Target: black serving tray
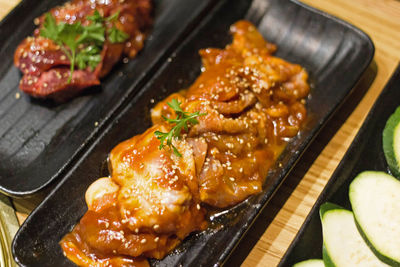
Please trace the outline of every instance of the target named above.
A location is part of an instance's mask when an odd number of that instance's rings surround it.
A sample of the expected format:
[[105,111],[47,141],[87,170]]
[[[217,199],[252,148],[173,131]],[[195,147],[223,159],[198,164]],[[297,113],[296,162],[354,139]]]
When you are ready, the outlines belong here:
[[322,228],[319,216],[319,209],[322,204],[326,202],[331,202],[339,205],[351,210],[351,206],[348,194],[350,184],[357,175],[363,171],[369,170],[382,171],[390,173],[384,154],[382,144],[382,133],[388,118],[400,104],[400,64],[397,69],[375,103],[346,154],[335,171],[319,197],[291,245],[282,259],[279,266],[291,266],[297,262],[312,258],[322,258]]
[[192,29],[213,4],[216,0],[155,0],[155,22],[143,49],[135,59],[131,60],[126,64],[119,64],[102,82],[101,87],[89,89],[85,94],[63,104],[57,104],[53,102],[34,99],[21,92],[19,100],[16,97],[21,73],[13,64],[13,53],[20,41],[31,34],[35,27],[33,23],[34,18],[45,12],[54,6],[66,2],[58,0],[45,0],[41,1],[29,0],[23,0],[0,24],[0,88],[0,192],[16,197],[28,196],[36,193],[57,178],[63,175],[75,162],[116,114],[119,108],[149,80],[160,64],[166,60],[170,53]]
[[125,107],[118,112],[118,116],[102,130],[98,138],[69,171],[55,189],[30,216],[21,227],[14,240],[13,249],[15,260],[22,266],[69,266],[73,265],[63,255],[58,243],[62,236],[72,229],[86,210],[84,195],[86,188],[97,178],[108,174],[106,167],[106,159],[110,150],[120,142],[147,129],[151,125],[149,112],[154,103],[177,91],[190,85],[200,73],[201,62],[197,52],[200,48],[213,47],[223,47],[230,42],[229,26],[238,20],[245,18],[253,22],[267,39],[279,45],[277,55],[290,61],[302,64],[309,72],[314,85],[307,103],[309,116],[305,126],[298,136],[291,141],[283,152],[276,165],[270,172],[261,193],[250,198],[228,211],[217,213],[211,217],[211,225],[208,230],[190,236],[172,253],[160,261],[151,261],[152,266],[210,266],[223,264],[239,241],[278,188],[301,155],[328,119],[344,100],[369,64],[374,54],[374,47],[369,37],[354,27],[331,16],[293,1],[283,0],[258,1],[244,0],[240,1],[220,0],[209,12],[185,40],[171,53],[171,57],[154,73],[153,77],[131,100]]

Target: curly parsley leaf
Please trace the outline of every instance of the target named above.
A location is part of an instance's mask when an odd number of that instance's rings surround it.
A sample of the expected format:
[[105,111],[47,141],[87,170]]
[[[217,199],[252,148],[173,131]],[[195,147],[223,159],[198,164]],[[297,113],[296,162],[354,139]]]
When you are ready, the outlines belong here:
[[[93,14],[93,15],[85,17],[89,20],[95,23],[102,23],[104,22],[104,18],[103,17],[99,12],[98,10],[95,10]],[[118,13],[120,12],[115,12]]]
[[58,38],[59,28],[54,17],[50,14],[52,13],[46,13],[43,25],[43,29],[42,27],[40,34],[44,37],[53,40]]
[[103,25],[99,23],[93,23],[89,25],[84,27],[82,33],[76,41],[79,44],[87,44],[91,43],[96,44],[101,47],[105,41],[105,30]]
[[184,112],[180,106],[182,104],[176,99],[172,99],[171,102],[167,102],[168,106],[173,109],[177,116],[175,119],[170,119],[164,116],[163,115],[163,119],[168,122],[175,125],[170,131],[166,133],[158,131],[154,132],[156,138],[160,140],[160,144],[159,148],[160,150],[167,146],[173,149],[174,154],[179,157],[182,157],[182,154],[178,150],[172,143],[172,139],[178,139],[183,129],[188,132],[189,124],[194,125],[199,123],[196,118],[200,116],[204,116],[208,113],[200,113],[199,111],[192,113]]
[[79,54],[76,55],[76,63],[79,69],[84,69],[88,67],[88,65],[91,69],[93,71],[96,66],[100,63],[101,59],[101,54],[100,56],[101,51],[97,46],[91,45],[90,45],[81,50]]
[[113,26],[112,28],[108,29],[108,37],[110,41],[110,42],[115,43],[121,43],[125,41],[129,38],[129,35]]
[[121,11],[118,11],[116,12],[112,15],[106,18],[105,20],[109,22],[114,22],[119,18],[120,12]]
[[107,23],[111,23],[112,27],[107,29],[108,38],[111,43],[120,43],[125,41],[129,38],[128,34],[120,30],[115,26],[115,22],[118,20],[120,12],[119,11],[106,18],[105,18],[96,10],[92,16],[87,17],[87,19],[92,21],[95,23],[99,23],[103,25]]
[[[92,22],[88,25],[83,26],[80,22],[70,24],[63,22],[57,23],[56,20],[51,13],[46,13],[44,22],[41,30],[40,35],[46,38],[53,40],[62,50],[68,58],[71,63],[70,66],[70,75],[68,81],[70,84],[76,64],[79,69],[84,69],[89,66],[92,70],[101,62],[101,51],[106,40],[105,36],[107,31],[109,41],[112,43],[123,42],[129,37],[129,35],[115,27],[114,22],[119,18],[119,11],[110,16],[105,18],[95,9],[94,15],[85,17]],[[106,24],[111,24],[113,25],[108,29]]]

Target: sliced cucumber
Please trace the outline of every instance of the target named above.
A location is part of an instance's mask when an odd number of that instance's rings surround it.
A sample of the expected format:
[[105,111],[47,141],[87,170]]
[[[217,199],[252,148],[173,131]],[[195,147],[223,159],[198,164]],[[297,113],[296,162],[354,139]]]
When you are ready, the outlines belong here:
[[356,221],[362,235],[375,253],[381,260],[391,265],[400,266],[400,181],[390,175],[383,172],[367,171],[359,174],[353,181],[350,186],[349,193],[350,200]]
[[364,241],[357,229],[352,212],[330,203],[326,203],[321,206],[320,213],[323,231],[323,258],[326,267],[335,266],[339,267],[358,266],[366,267],[371,266],[388,266],[379,260],[374,254]]
[[323,260],[319,259],[311,259],[309,260],[303,261],[295,264],[293,267],[325,267]]
[[391,171],[395,176],[400,177],[400,107],[398,107],[395,112],[391,115],[386,123],[383,133],[383,148],[386,160],[388,164]]

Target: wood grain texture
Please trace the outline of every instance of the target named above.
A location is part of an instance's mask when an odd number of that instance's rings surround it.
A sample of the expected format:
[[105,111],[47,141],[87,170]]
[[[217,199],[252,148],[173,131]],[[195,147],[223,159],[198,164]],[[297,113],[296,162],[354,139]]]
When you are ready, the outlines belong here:
[[0,0],[0,19],[1,19],[9,13],[20,1],[21,0]]
[[[395,0],[351,0],[303,0],[303,2],[341,18],[355,25],[371,36],[376,48],[373,66],[370,71],[372,74],[376,70],[376,75],[372,83],[368,82],[360,82],[352,96],[354,104],[350,98],[333,118],[307,151],[301,161],[282,186],[269,204],[268,209],[263,212],[234,253],[233,258],[229,263],[237,265],[242,262],[242,266],[248,267],[261,266],[276,266],[301,226],[317,198],[346,151],[365,118],[372,105],[395,69],[400,60],[400,2]],[[21,223],[26,217],[28,212],[37,205],[37,202],[22,200],[13,200]],[[20,0],[0,0],[0,18],[4,17]]]

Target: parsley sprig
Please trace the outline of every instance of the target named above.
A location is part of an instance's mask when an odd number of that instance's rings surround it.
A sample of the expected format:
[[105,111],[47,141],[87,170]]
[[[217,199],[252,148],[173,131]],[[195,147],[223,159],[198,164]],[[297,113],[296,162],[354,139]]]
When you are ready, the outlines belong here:
[[188,131],[189,124],[195,125],[199,123],[196,118],[200,116],[204,116],[208,113],[200,113],[199,111],[192,113],[184,112],[180,106],[181,102],[176,99],[172,99],[171,102],[167,102],[168,106],[172,108],[175,112],[177,116],[175,119],[170,119],[164,116],[162,116],[164,120],[170,123],[175,125],[169,132],[165,133],[157,130],[154,134],[155,134],[156,138],[160,140],[160,144],[159,148],[160,150],[167,146],[173,149],[174,154],[179,157],[182,157],[182,154],[178,150],[172,143],[172,139],[179,139],[182,129]]
[[[68,81],[70,84],[75,65],[80,69],[84,69],[89,66],[92,70],[101,62],[101,53],[106,37],[105,39],[106,32],[108,35],[108,40],[112,43],[117,43],[124,42],[129,36],[129,35],[115,27],[115,22],[119,16],[119,11],[110,16],[105,19],[96,9],[92,16],[87,16],[87,19],[92,22],[88,25],[83,25],[79,22],[70,24],[63,22],[57,23],[56,20],[51,13],[46,13],[44,23],[39,35],[52,40],[58,45],[65,54],[71,63],[70,66],[70,75]],[[111,24],[113,26],[107,28],[107,24]]]

